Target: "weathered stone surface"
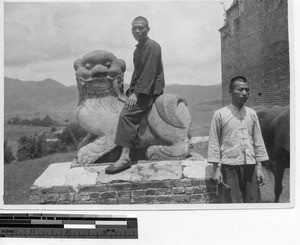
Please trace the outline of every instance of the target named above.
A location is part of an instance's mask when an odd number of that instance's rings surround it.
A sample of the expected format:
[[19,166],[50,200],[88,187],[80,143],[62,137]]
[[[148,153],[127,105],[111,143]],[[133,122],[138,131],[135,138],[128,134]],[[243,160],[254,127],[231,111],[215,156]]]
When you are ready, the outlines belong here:
[[157,189],[149,189],[145,191],[145,195],[157,195]]
[[204,161],[182,161],[183,170],[183,174],[185,178],[195,178],[199,179],[212,178],[213,176],[213,169],[211,164],[208,164],[206,160],[202,160]]
[[156,188],[162,188],[164,187],[164,183],[161,181],[152,181],[150,182],[138,182],[138,188],[141,189]]
[[81,186],[83,187],[79,188],[79,192],[103,192],[108,190],[108,187],[105,185],[95,185],[93,186]]
[[186,187],[186,192],[187,194],[202,193],[203,191],[203,189],[199,186],[194,186],[190,187]]
[[118,191],[125,190],[132,190],[137,188],[138,184],[139,183],[129,182],[121,182],[119,183],[113,183],[112,185],[110,182],[108,186],[107,184],[107,188],[110,190]]
[[31,190],[30,203],[55,204],[121,204],[188,203],[197,203],[210,202],[215,200],[216,184],[210,177],[211,165],[206,163],[206,161],[187,161],[137,162],[132,168],[119,174],[113,175],[106,175],[103,166],[94,166],[91,168],[69,168],[71,163],[52,164],[39,178]]
[[119,198],[120,197],[130,197],[131,193],[131,191],[129,190],[122,190],[118,191]]
[[127,181],[137,182],[144,181],[160,181],[166,179],[177,179],[181,178],[182,174],[182,170],[181,161],[162,161],[160,162],[149,162],[133,165],[129,170],[113,175],[107,175],[104,171],[100,172],[98,177],[96,181],[103,183],[108,183],[114,180]]
[[77,188],[80,186],[91,186],[96,185],[97,175],[99,174],[95,173],[92,173],[87,171],[83,168],[72,168],[67,174],[66,176],[65,185],[74,186],[72,187]]
[[164,187],[171,188],[169,187],[174,187],[174,180],[167,180],[165,181],[164,182]]
[[[115,57],[112,53],[101,50],[97,50],[88,53],[74,62],[74,66],[76,73],[77,86],[79,91],[79,104],[77,110],[77,115],[78,123],[90,134],[80,143],[80,147],[77,156],[72,165],[89,165],[104,155],[113,151],[116,147],[114,143],[119,114],[123,107],[126,100],[126,96],[123,89],[123,77],[126,69],[126,65],[124,61]],[[147,149],[146,157],[151,160],[176,159],[186,157],[190,151],[190,141],[188,137],[191,121],[191,117],[184,98],[174,95],[164,94],[159,96],[142,121],[140,133],[140,143],[139,147]],[[107,66],[107,60],[109,60],[109,66]]]
[[206,199],[205,201],[205,198],[203,194],[191,194],[190,196],[190,200],[195,203],[205,203]]
[[173,203],[174,201],[173,195],[161,195],[163,196],[158,196],[157,199],[158,202],[161,203]]
[[97,201],[97,204],[117,204],[117,199],[115,198],[109,198],[107,199],[101,199]]
[[109,175],[105,174],[105,166],[100,166],[89,168],[78,167],[69,169],[71,162],[51,164],[35,182],[32,188],[40,188],[44,189],[56,187],[70,187],[84,191],[84,188],[91,188],[96,190],[94,191],[101,191],[105,189],[105,185],[109,183],[110,184],[107,188],[110,190],[120,190],[142,188],[156,188],[188,186],[200,184],[205,184],[203,183],[196,183],[212,177],[212,166],[205,161],[172,161],[150,162],[143,162],[133,165],[129,170],[113,175]]
[[204,157],[198,153],[196,152],[191,152],[191,153],[188,159],[190,161],[203,161],[204,159]]
[[173,200],[176,202],[182,203],[185,202],[185,203],[190,201],[190,197],[188,195],[184,194],[182,195],[175,195],[173,196]]
[[137,197],[146,195],[145,194],[145,190],[133,190],[132,192],[132,196]]
[[40,176],[33,184],[33,188],[49,188],[55,186],[64,186],[65,184],[65,179],[68,172],[69,174],[71,162],[66,162],[64,163],[55,163],[50,165]]
[[157,198],[157,196],[142,196],[140,197],[133,197],[132,200],[134,203],[139,204],[144,204],[142,203],[146,204],[155,203]]
[[107,192],[104,192],[100,194],[100,195],[102,199],[115,198],[117,195],[116,191],[111,191]]
[[172,194],[172,189],[170,188],[164,188],[160,189],[157,189],[157,194],[160,195],[165,195]]
[[183,187],[173,187],[172,190],[174,194],[180,194],[185,193],[185,188]]
[[130,204],[131,202],[131,198],[129,197],[121,197],[123,198],[118,198],[117,203],[120,204]]
[[177,187],[182,187],[191,186],[192,184],[192,179],[181,179],[177,180],[174,180],[174,186]]
[[70,186],[76,189],[80,186],[91,185],[95,185],[96,183],[97,173],[91,173],[83,169],[85,168],[76,168],[70,169],[71,162],[64,163],[59,163],[51,164],[44,172],[34,183],[33,188],[42,188],[44,189],[54,187]]

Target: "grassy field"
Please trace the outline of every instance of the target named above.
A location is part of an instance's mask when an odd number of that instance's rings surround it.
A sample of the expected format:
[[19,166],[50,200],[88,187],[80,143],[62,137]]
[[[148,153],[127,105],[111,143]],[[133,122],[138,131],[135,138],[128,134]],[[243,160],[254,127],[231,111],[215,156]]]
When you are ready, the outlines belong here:
[[15,162],[8,164],[4,165],[4,204],[28,204],[30,193],[30,188],[33,184],[36,179],[46,170],[49,165],[53,163],[66,162],[72,161],[74,159],[76,152],[72,152],[62,153],[50,155],[39,159],[28,160],[20,162]]
[[[51,129],[51,127],[28,126],[24,125],[15,125],[5,124],[4,127],[4,140],[5,138],[8,142],[8,145],[12,147],[12,150],[15,156],[18,148],[18,141],[20,137],[25,136],[33,136],[36,134],[40,134],[44,132],[49,132]],[[61,129],[63,127],[56,127],[57,129]]]
[[193,136],[191,137],[200,136],[208,136],[209,134],[210,123],[213,115],[214,113],[214,111],[202,111],[190,110],[190,112],[192,119],[192,123],[190,133]]

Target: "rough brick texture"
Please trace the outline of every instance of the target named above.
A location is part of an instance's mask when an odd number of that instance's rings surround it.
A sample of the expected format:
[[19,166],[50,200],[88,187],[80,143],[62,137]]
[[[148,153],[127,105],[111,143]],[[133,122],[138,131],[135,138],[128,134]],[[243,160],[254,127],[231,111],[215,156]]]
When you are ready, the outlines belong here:
[[211,180],[192,179],[182,178],[183,179],[158,181],[138,182],[126,182],[101,184],[101,186],[83,186],[76,191],[70,187],[58,188],[57,193],[55,187],[46,189],[31,189],[30,202],[36,204],[101,204],[105,205],[114,204],[166,204],[189,203],[203,203],[220,202],[216,198],[217,186],[215,182]]
[[222,77],[222,99],[223,105],[227,105],[230,101],[230,97],[228,91],[228,87],[230,79],[238,75],[242,75],[246,77],[250,84],[251,93],[247,105],[251,106],[270,105],[279,105],[284,106],[290,104],[290,78],[289,55],[288,26],[288,0],[248,0],[246,1],[236,1],[226,12],[226,24],[220,29],[221,37]]

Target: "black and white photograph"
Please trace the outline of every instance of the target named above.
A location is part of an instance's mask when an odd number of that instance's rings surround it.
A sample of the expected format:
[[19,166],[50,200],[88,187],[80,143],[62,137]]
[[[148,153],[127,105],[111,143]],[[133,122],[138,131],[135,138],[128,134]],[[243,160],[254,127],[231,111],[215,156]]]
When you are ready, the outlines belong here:
[[292,90],[295,82],[291,73],[290,20],[290,0],[227,0],[223,1],[181,1],[50,2],[3,2],[4,93],[3,120],[3,207],[73,207],[105,209],[181,209],[258,208],[275,207],[294,208],[294,188],[293,135],[294,101]]

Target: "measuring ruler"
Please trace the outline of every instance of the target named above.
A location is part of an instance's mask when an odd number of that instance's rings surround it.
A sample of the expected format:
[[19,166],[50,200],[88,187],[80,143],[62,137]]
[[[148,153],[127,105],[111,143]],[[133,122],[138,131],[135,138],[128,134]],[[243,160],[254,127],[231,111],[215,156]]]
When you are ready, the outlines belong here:
[[24,213],[2,213],[0,216],[0,237],[35,238],[81,238],[104,239],[138,239],[137,221],[137,217],[104,215],[106,216],[90,215],[64,214],[51,214],[47,213],[43,214],[31,213],[32,214]]

